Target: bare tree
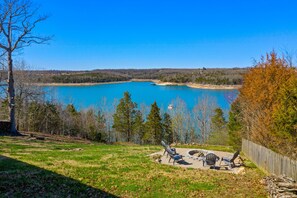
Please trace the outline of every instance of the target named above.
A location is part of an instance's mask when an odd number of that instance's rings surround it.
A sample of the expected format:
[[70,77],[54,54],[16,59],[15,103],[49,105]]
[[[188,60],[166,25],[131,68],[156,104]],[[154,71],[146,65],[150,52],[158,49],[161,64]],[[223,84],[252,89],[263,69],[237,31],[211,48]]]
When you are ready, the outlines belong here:
[[296,66],[296,55],[297,51],[295,50],[288,50],[288,48],[286,47],[282,48],[280,50],[282,54],[282,56],[285,60],[287,63],[289,67],[293,67]]
[[198,102],[196,106],[194,107],[193,112],[195,121],[197,125],[197,127],[199,131],[199,135],[201,138],[201,142],[204,143],[207,141],[210,133],[211,119],[211,118],[213,115],[214,110],[217,106],[215,100],[210,97],[206,95],[207,96],[202,96],[202,97],[198,99]]
[[14,83],[15,89],[15,93],[16,113],[17,125],[20,130],[24,130],[28,128],[28,107],[30,102],[37,101],[35,102],[41,101],[44,97],[44,92],[42,88],[37,86],[33,86],[32,82],[34,81],[35,75],[30,71],[28,67],[24,61],[15,61],[14,72],[15,81]]
[[7,80],[7,70],[4,57],[0,57],[0,98],[1,100],[7,98],[6,95],[7,97],[6,89],[7,91],[6,83],[5,83]]
[[182,99],[178,98],[177,98],[170,103],[173,105],[173,109],[169,111],[169,113],[172,119],[173,137],[173,141],[177,143],[178,142],[183,143],[187,143],[187,142],[189,138],[189,127],[191,127],[187,124],[189,123],[187,119],[191,116],[189,116],[189,112],[187,108],[186,104]]
[[31,45],[32,44],[43,44],[49,41],[51,37],[44,37],[36,35],[33,32],[36,26],[48,18],[47,16],[39,16],[38,13],[39,8],[34,6],[30,0],[1,0],[0,7],[0,47],[2,50],[2,55],[6,55],[7,60],[8,76],[8,88],[9,110],[9,114],[11,125],[11,134],[17,134],[15,118],[15,91],[14,87],[13,64],[13,55],[17,50],[22,49]]

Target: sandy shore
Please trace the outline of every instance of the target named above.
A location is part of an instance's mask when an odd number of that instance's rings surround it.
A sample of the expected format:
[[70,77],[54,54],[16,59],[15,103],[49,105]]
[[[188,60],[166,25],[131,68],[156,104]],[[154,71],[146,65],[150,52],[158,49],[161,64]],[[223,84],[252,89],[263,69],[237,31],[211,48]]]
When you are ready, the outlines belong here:
[[238,89],[242,86],[240,85],[215,85],[207,84],[189,83],[181,83],[163,82],[158,81],[154,83],[157,85],[164,86],[187,86],[191,88],[201,89],[205,89],[228,90]]
[[161,82],[159,80],[151,79],[132,79],[131,82],[151,82],[156,83]]
[[202,89],[208,89],[227,90],[238,89],[242,86],[240,85],[215,85],[207,84],[187,83],[183,83],[163,82],[159,81],[161,80],[147,79],[133,79],[129,81],[116,81],[112,82],[92,83],[35,83],[32,85],[39,86],[90,86],[108,84],[115,84],[131,82],[151,82],[159,86],[187,86],[191,88]]
[[189,83],[185,85],[189,86],[187,87],[202,89],[226,89],[228,90],[237,89],[241,88],[241,85],[215,85],[203,84]]

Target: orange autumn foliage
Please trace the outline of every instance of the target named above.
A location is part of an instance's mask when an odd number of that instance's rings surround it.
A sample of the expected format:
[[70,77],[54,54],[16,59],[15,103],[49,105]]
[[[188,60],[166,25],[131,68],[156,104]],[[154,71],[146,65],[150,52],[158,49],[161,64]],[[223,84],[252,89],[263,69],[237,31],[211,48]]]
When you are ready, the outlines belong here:
[[274,116],[274,112],[279,110],[281,103],[280,92],[286,85],[291,78],[296,76],[296,70],[290,66],[284,58],[278,58],[276,53],[272,52],[261,59],[261,61],[244,76],[244,83],[242,87],[239,91],[240,92],[238,100],[239,100],[240,104],[242,120],[244,128],[244,133],[248,139],[270,148],[274,148],[275,145],[280,145],[281,139],[280,137],[275,135],[274,131],[275,125]]

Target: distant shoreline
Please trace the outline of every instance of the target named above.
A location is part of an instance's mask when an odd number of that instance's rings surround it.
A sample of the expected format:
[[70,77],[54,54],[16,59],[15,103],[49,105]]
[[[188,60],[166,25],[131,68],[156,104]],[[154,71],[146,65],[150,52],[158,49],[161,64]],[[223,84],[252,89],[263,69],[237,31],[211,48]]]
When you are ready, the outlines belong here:
[[118,84],[123,83],[130,82],[132,81],[115,81],[113,82],[108,82],[92,83],[33,83],[33,85],[38,86],[93,86],[97,85],[112,84]]
[[241,85],[217,85],[207,84],[189,83],[181,83],[163,82],[157,82],[156,85],[163,86],[186,86],[191,88],[200,89],[204,89],[221,90],[232,90],[241,88]]
[[35,83],[32,85],[39,86],[91,86],[109,84],[117,84],[131,82],[151,82],[159,86],[186,86],[192,88],[199,89],[203,89],[222,90],[231,90],[238,89],[242,86],[240,85],[214,85],[208,84],[188,83],[181,83],[167,82],[163,82],[159,80],[149,79],[133,79],[129,81],[116,81],[112,82],[92,83]]

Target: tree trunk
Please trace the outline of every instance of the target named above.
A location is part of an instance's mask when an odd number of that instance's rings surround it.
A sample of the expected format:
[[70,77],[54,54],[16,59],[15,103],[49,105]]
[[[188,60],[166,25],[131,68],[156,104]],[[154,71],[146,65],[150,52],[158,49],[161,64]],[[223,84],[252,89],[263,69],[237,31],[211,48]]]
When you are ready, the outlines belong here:
[[14,84],[13,71],[13,67],[12,52],[10,51],[8,51],[8,57],[7,55],[8,61],[8,89],[9,107],[9,113],[11,126],[10,133],[11,131],[11,135],[17,135],[16,125],[15,118],[15,93]]

